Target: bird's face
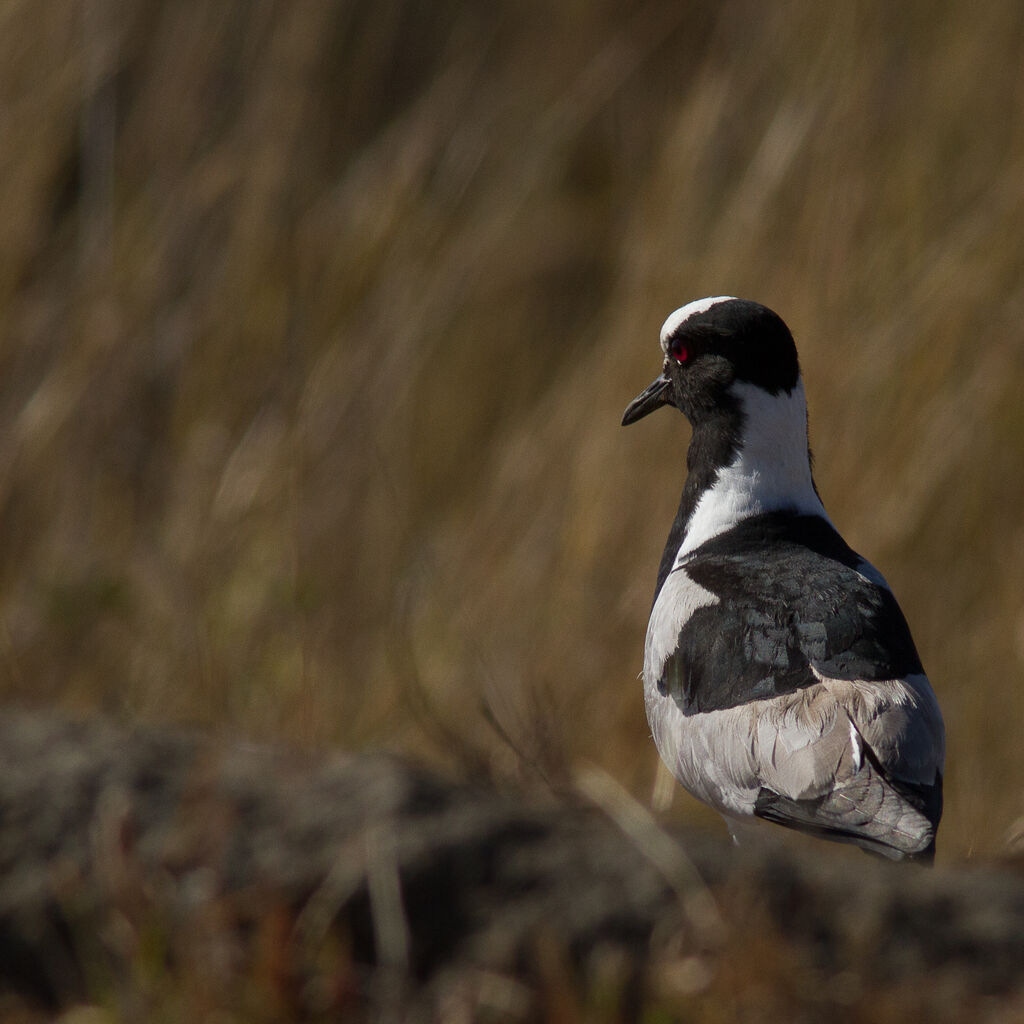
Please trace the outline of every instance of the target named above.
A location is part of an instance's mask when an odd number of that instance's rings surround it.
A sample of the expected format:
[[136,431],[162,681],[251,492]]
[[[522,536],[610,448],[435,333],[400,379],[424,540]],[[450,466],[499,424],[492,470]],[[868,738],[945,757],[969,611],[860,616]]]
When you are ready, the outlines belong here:
[[731,385],[738,380],[747,381],[774,395],[792,389],[800,378],[795,346],[788,328],[776,314],[758,303],[727,297],[715,297],[690,303],[671,314],[662,328],[661,341],[664,358],[662,374],[627,406],[622,425],[631,424],[663,405],[674,405],[695,425],[726,403]]

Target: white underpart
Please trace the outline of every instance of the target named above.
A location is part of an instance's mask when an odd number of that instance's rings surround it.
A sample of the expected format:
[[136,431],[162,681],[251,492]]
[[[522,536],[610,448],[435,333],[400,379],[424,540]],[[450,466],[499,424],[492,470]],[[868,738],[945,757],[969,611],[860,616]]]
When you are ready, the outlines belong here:
[[790,392],[773,395],[751,383],[738,381],[731,385],[730,393],[740,401],[744,413],[743,434],[739,452],[731,464],[719,470],[714,485],[702,495],[693,513],[675,560],[676,567],[697,547],[749,517],[782,509],[829,518],[814,489],[808,452],[806,400],[802,380]]
[[723,302],[735,300],[733,296],[717,296],[696,300],[687,304],[671,313],[662,326],[660,337],[662,349],[667,353],[667,340],[678,328],[681,324],[694,315],[704,312],[713,306]]

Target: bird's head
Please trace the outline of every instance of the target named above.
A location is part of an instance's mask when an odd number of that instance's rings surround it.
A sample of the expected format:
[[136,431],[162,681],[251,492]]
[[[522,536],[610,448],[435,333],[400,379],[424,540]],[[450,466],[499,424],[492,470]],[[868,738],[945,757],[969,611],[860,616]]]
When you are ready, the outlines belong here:
[[798,382],[800,374],[796,350],[790,331],[778,315],[756,302],[728,297],[711,297],[692,302],[671,313],[662,327],[661,342],[664,358],[662,374],[628,405],[623,417],[622,425],[629,425],[663,405],[671,405],[683,412],[694,427],[729,400],[729,391],[735,382],[747,382],[772,395],[791,392]]

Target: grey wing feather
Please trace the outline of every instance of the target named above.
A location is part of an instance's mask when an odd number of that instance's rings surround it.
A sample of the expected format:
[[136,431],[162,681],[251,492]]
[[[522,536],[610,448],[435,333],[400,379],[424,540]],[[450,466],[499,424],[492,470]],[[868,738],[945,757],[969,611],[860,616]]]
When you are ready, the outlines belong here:
[[927,858],[941,814],[941,777],[944,755],[944,736],[941,715],[924,675],[882,682],[819,678],[815,684],[796,693],[698,715],[684,715],[675,702],[652,686],[647,687],[648,717],[662,757],[688,791],[728,814],[758,816],[785,826],[899,858]]
[[[912,858],[930,861],[934,854],[935,825],[888,782],[874,764],[869,761],[862,768],[819,798],[800,800],[782,796],[767,789],[762,789],[755,803],[755,815],[784,826],[834,840],[848,842],[892,859]],[[931,804],[941,800],[941,776],[937,776]]]
[[[841,700],[835,722],[807,747],[808,755],[771,780],[775,785],[762,787],[754,804],[754,814],[781,825],[856,845],[891,858],[929,859],[933,856],[935,835],[942,808],[942,771],[944,755],[944,735],[941,717],[926,678],[920,675],[881,686],[822,679],[825,690]],[[806,728],[812,721],[804,714],[802,724]]]

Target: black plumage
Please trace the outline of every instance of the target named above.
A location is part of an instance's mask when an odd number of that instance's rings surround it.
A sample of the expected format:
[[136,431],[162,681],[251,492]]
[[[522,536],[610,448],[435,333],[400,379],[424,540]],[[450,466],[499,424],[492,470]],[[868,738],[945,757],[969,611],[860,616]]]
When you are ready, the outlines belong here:
[[857,572],[862,562],[825,518],[775,511],[748,519],[701,546],[677,569],[720,600],[697,609],[681,627],[675,652],[667,659],[658,689],[669,694],[686,714],[703,713],[792,692],[820,681],[813,671],[834,679],[888,680],[923,671],[909,628],[891,591]]

